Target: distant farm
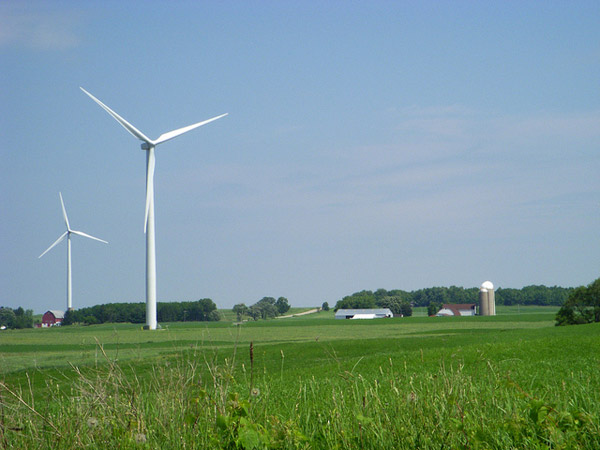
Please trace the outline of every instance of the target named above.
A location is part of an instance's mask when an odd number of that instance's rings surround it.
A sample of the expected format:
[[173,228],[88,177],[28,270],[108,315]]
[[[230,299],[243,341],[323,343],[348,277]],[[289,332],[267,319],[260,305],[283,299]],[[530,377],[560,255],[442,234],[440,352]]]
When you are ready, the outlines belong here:
[[600,360],[600,323],[560,328],[554,326],[557,307],[499,307],[496,317],[427,317],[418,308],[412,317],[363,321],[334,320],[332,311],[274,320],[252,321],[237,325],[230,321],[164,324],[161,332],[141,332],[140,325],[113,324],[2,331],[0,344],[0,444],[2,448],[53,449],[92,448],[220,448],[242,449],[281,448],[378,448],[600,448],[600,381],[597,376]]

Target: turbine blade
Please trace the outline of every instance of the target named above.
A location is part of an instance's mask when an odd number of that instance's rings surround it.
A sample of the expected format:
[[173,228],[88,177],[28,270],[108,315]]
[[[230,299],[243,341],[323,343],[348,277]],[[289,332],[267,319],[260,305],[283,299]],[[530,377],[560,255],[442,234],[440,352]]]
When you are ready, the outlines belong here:
[[104,243],[108,244],[108,242],[99,238],[95,237],[80,231],[72,230],[71,229],[71,233],[84,237],[99,241]]
[[228,115],[228,113],[225,113],[216,117],[188,126],[175,130],[162,134],[159,138],[154,141],[154,146],[172,139],[180,135],[192,130],[196,128],[204,125]]
[[152,140],[147,137],[140,131],[111,109],[91,94],[81,87],[79,88],[85,93],[93,100],[98,104],[116,120],[131,134],[135,137],[143,141],[148,143],[152,143]]
[[154,182],[153,182],[155,166],[155,160],[154,147],[151,147],[148,151],[147,179],[146,200],[145,209],[144,232],[146,234],[147,227],[150,204],[151,200],[153,196],[153,190]]
[[69,230],[70,232],[70,227],[69,223],[68,218],[64,204],[63,197],[62,199],[62,195],[59,191],[59,197],[60,197],[63,214],[63,215],[68,232]]
[[38,259],[45,255],[45,254],[62,241],[68,235],[69,231],[67,231],[61,235],[55,242],[38,257]]

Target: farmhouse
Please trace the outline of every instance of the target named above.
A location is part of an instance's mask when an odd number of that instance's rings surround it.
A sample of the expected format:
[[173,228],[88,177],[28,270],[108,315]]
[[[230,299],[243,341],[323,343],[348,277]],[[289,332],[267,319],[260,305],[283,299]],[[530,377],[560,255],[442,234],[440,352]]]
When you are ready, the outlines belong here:
[[436,316],[474,316],[476,313],[476,304],[444,304],[441,310],[437,312]]
[[43,314],[41,327],[48,327],[60,325],[64,318],[64,312],[57,310],[50,310]]
[[335,319],[372,319],[393,317],[393,314],[391,310],[387,308],[383,309],[339,309],[335,314]]

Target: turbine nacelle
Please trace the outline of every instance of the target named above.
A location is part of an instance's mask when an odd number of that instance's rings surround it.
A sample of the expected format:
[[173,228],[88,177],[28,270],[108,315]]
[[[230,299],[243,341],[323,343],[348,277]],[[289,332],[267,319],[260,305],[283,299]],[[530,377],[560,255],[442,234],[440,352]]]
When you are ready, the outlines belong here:
[[161,134],[156,140],[150,139],[139,130],[110,108],[80,86],[80,89],[101,107],[129,132],[133,136],[142,141],[141,149],[149,152],[147,160],[146,200],[144,224],[144,233],[147,229],[148,217],[150,207],[153,202],[153,183],[155,164],[155,156],[152,150],[158,145],[194,129],[223,117],[229,113],[223,114],[204,121]]
[[49,251],[54,247],[64,240],[65,236],[70,239],[70,235],[73,234],[77,235],[102,242],[108,244],[108,242],[80,231],[71,229],[61,193],[59,191],[59,195],[63,214],[64,223],[65,221],[66,230],[57,240],[38,257],[38,259],[42,257]]

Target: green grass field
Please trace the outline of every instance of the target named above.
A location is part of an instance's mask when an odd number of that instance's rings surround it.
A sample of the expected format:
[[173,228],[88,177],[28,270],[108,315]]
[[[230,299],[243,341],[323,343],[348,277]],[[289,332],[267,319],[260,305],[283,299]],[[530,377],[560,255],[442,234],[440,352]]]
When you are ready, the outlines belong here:
[[155,332],[141,331],[139,326],[123,324],[8,331],[0,333],[0,448],[219,448],[600,448],[600,383],[597,376],[600,365],[600,327],[596,324],[567,327],[554,327],[556,308],[522,307],[498,308],[498,316],[454,318],[423,317],[362,321],[334,321],[332,311],[298,317],[233,325],[231,321],[212,323],[172,323]]

